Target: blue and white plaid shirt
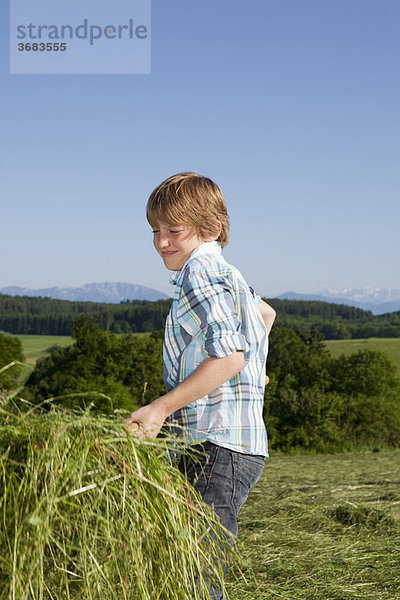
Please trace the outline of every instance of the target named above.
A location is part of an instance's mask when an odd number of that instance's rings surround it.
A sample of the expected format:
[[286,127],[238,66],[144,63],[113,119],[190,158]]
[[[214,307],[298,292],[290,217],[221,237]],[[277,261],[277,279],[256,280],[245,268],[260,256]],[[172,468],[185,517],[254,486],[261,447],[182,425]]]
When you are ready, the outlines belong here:
[[164,358],[164,381],[168,392],[186,379],[207,357],[221,358],[237,351],[244,351],[245,365],[239,373],[214,391],[172,414],[169,421],[183,427],[191,444],[206,440],[240,453],[268,456],[267,436],[263,418],[263,406],[265,383],[265,368],[268,345],[266,328],[258,307],[260,299],[247,284],[240,272],[223,258],[218,242],[205,242],[195,249],[180,271],[173,273],[169,282],[176,286],[170,311],[166,323],[163,354]]

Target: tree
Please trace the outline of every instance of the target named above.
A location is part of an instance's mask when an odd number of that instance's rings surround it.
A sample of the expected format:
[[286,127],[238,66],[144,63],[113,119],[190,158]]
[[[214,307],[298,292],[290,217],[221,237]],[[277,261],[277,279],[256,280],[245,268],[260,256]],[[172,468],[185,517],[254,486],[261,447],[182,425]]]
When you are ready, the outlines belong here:
[[400,387],[395,367],[383,352],[366,350],[349,355],[333,358],[324,350],[319,331],[302,329],[295,331],[281,328],[272,331],[268,371],[270,382],[266,389],[264,415],[272,447],[287,450],[297,447],[310,450],[327,451],[346,449],[359,445],[374,447],[382,445],[400,446]]
[[8,335],[0,334],[0,387],[7,389],[9,389],[16,385],[21,370],[21,366],[15,363],[24,361],[24,359],[21,341],[17,338]]
[[385,353],[376,350],[366,349],[346,356],[342,355],[336,358],[331,359],[329,363],[329,370],[331,377],[330,388],[339,393],[343,393],[349,396],[354,396],[358,394],[362,394],[370,397],[385,394],[393,389],[397,386],[396,371],[396,367],[390,360]]
[[84,406],[91,402],[95,402],[95,410],[110,412],[117,408],[131,411],[140,405],[157,397],[165,392],[162,376],[162,340],[157,333],[140,336],[130,334],[121,336],[101,330],[93,318],[81,314],[75,321],[72,333],[75,343],[67,348],[57,348],[49,357],[39,360],[34,371],[28,381],[23,393],[34,402],[41,402],[50,398],[56,398],[56,402],[69,406]]

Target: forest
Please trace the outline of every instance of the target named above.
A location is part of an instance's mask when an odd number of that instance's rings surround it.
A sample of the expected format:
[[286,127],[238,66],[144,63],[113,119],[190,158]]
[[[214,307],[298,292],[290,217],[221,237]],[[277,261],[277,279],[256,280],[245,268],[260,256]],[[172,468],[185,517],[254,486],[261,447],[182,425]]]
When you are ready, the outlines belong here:
[[[11,334],[70,335],[75,317],[80,314],[90,315],[98,324],[102,330],[117,333],[126,333],[149,332],[162,329],[170,306],[171,300],[159,300],[154,302],[142,301],[128,301],[117,304],[86,302],[77,302],[38,297],[23,297],[0,295],[0,330]],[[372,337],[400,337],[400,312],[391,313],[375,316],[369,311],[350,306],[317,301],[281,300],[272,298],[265,300],[277,310],[276,327],[283,327],[295,330],[299,327],[317,328],[325,339],[356,339]]]

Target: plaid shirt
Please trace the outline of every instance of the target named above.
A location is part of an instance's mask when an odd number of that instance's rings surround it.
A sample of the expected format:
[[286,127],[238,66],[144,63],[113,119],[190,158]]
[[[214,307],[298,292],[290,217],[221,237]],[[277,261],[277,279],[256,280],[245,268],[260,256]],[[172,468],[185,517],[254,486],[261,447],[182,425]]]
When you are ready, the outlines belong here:
[[214,391],[172,414],[168,421],[186,429],[189,444],[207,440],[237,452],[249,454],[268,456],[267,436],[263,419],[263,406],[265,383],[265,368],[268,344],[266,329],[258,306],[261,300],[247,284],[240,272],[223,258],[218,242],[205,242],[195,249],[180,271],[174,273],[169,280],[176,287],[166,324],[163,353],[164,357],[164,381],[168,392],[184,380],[208,357],[219,358],[224,357],[236,351],[244,351],[245,365],[239,373]]

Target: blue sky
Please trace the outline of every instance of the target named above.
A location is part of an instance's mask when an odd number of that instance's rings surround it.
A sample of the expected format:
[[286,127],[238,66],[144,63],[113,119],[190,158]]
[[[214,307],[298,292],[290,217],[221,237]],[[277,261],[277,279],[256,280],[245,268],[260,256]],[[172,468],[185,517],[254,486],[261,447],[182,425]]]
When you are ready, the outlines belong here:
[[400,92],[399,47],[400,3],[396,0],[201,0],[152,1],[152,75],[9,75],[9,10],[6,1],[1,0],[0,113],[0,251],[1,255],[0,286],[15,285],[35,287],[74,286],[97,281],[123,281],[145,285],[169,293],[168,274],[152,246],[151,231],[145,219],[145,204],[152,189],[169,174],[190,169],[215,179],[225,195],[231,220],[231,241],[224,254],[262,295],[271,296],[287,291],[313,292],[327,288],[372,286],[399,288],[399,229],[400,217],[399,120]]

